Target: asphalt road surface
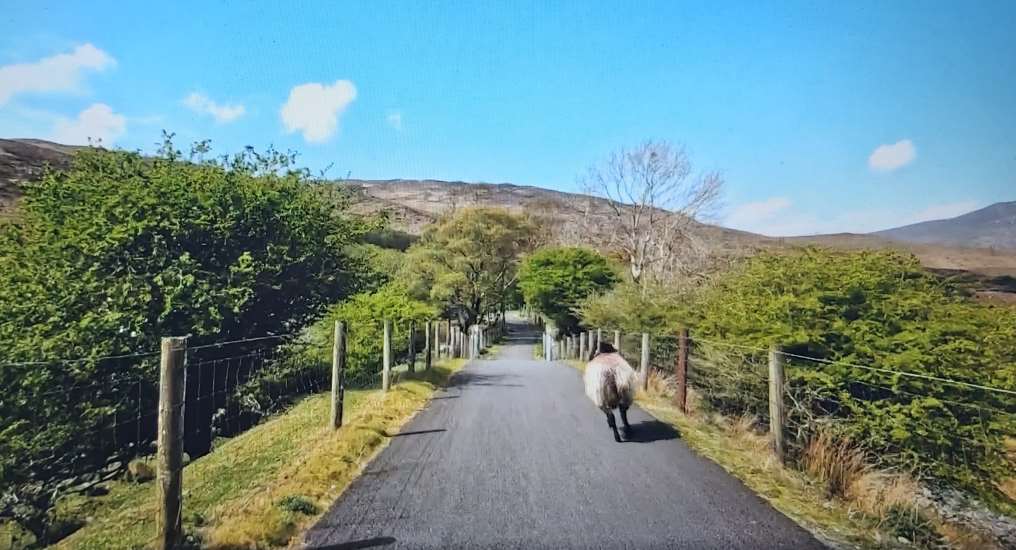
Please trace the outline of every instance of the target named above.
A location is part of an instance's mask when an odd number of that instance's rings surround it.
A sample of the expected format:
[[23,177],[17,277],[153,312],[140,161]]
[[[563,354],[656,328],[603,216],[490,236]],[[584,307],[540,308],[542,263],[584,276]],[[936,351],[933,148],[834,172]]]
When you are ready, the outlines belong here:
[[632,442],[616,443],[601,412],[583,395],[580,372],[563,365],[533,360],[533,345],[538,336],[518,326],[495,360],[477,360],[457,374],[366,469],[305,537],[306,548],[335,550],[369,548],[578,548],[801,549],[824,548],[808,533],[778,512],[715,464],[693,453],[674,430],[634,407],[628,414],[634,429]]

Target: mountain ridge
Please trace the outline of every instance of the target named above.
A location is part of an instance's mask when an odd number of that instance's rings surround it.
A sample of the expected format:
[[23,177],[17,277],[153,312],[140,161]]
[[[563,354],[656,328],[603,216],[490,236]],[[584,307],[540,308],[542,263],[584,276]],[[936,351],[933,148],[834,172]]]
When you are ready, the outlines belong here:
[[[391,217],[393,227],[414,234],[446,212],[455,208],[476,206],[501,207],[533,214],[543,219],[565,242],[580,243],[586,240],[583,231],[597,230],[596,216],[607,215],[609,204],[606,199],[530,185],[398,178],[381,180],[345,179],[329,182],[351,190],[353,212],[365,214],[385,212]],[[927,222],[866,234],[836,234],[778,238],[696,221],[692,225],[697,237],[722,255],[745,256],[757,250],[812,245],[849,249],[873,249],[888,248],[913,253],[929,268],[972,271],[992,276],[1016,274],[1016,251],[998,245],[993,249],[971,248],[967,243],[944,245],[934,242],[908,240],[907,227],[937,227],[952,220],[970,221],[970,216],[999,206],[1016,209],[1016,202],[996,204],[952,219]],[[20,192],[20,185],[40,175],[46,165],[59,169],[69,166],[73,153],[82,147],[30,139],[0,139],[0,215],[11,212]],[[1016,250],[1016,226],[1013,226],[1012,248]],[[581,216],[593,216],[592,220],[580,223]],[[985,242],[971,237],[970,242]]]

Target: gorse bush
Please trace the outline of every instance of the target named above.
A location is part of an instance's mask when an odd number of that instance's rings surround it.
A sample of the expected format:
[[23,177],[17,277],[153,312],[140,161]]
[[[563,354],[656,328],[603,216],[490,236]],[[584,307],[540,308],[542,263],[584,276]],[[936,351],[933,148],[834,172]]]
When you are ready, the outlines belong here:
[[[970,384],[1016,390],[1016,310],[977,303],[963,289],[924,271],[914,257],[891,252],[840,252],[809,248],[792,254],[760,254],[716,280],[681,306],[672,308],[666,326],[689,325],[694,337],[761,350],[695,344],[695,354],[706,379],[705,403],[723,411],[735,409],[767,418],[765,395],[749,396],[752,391],[764,392],[765,349],[776,344],[789,354],[817,358],[813,360],[788,356],[787,372],[792,424],[806,433],[821,427],[839,432],[883,465],[907,469],[950,484],[984,488],[1012,470],[1003,453],[1003,437],[1016,434],[1016,399],[1012,395],[893,372],[948,379]],[[600,299],[584,309],[605,316]],[[618,306],[617,295],[606,299]]]
[[[368,229],[308,185],[306,173],[293,169],[293,157],[275,152],[260,154],[250,151],[214,162],[185,162],[168,142],[159,158],[144,157],[136,153],[89,149],[78,152],[69,171],[47,173],[37,182],[26,185],[18,213],[0,229],[0,363],[42,362],[32,366],[0,367],[0,477],[6,495],[29,480],[37,487],[47,478],[65,476],[103,462],[105,452],[80,435],[107,426],[118,413],[154,407],[155,357],[115,363],[90,360],[95,357],[157,351],[162,335],[189,335],[191,345],[296,331],[330,305],[357,290],[363,263],[344,251]],[[56,389],[77,387],[97,388],[70,400]],[[131,399],[125,399],[121,379],[144,380],[140,389],[129,386]],[[42,470],[42,456],[62,458],[66,455],[74,459],[48,461]]]

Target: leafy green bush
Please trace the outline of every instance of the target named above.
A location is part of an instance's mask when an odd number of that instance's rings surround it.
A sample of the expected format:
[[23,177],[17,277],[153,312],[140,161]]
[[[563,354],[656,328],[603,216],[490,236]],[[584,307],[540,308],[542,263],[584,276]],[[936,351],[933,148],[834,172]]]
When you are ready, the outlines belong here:
[[[1014,434],[1016,401],[1005,394],[918,377],[927,376],[1016,390],[1016,311],[977,303],[956,287],[924,271],[915,258],[891,252],[835,252],[812,249],[789,255],[761,254],[710,288],[699,305],[696,334],[757,347],[780,346],[788,353],[820,360],[789,358],[789,384],[808,397],[811,409],[805,413],[838,418],[845,434],[888,464],[917,469],[942,480],[977,485],[1006,473],[1007,465],[1003,455],[1003,436]],[[866,366],[918,375],[907,376],[851,366]]]
[[0,404],[0,475],[7,498],[0,499],[0,514],[10,514],[8,503],[34,501],[26,492],[16,499],[9,493],[30,480],[41,507],[51,493],[44,481],[102,465],[111,445],[123,442],[120,434],[106,433],[106,442],[95,441],[94,433],[115,423],[117,416],[154,408],[157,355],[122,361],[96,360],[102,356],[158,351],[160,336],[189,334],[191,344],[292,332],[358,287],[363,266],[344,252],[366,229],[308,186],[305,173],[292,169],[292,156],[251,151],[215,162],[184,162],[169,143],[160,158],[149,158],[135,153],[89,149],[78,152],[69,171],[46,173],[38,182],[27,184],[18,214],[0,226]]
[[334,323],[339,320],[347,321],[347,366],[346,377],[349,385],[353,387],[378,384],[380,380],[379,373],[382,367],[383,339],[383,320],[387,319],[392,322],[393,355],[397,358],[404,357],[408,350],[409,323],[416,323],[417,351],[423,349],[420,342],[425,321],[436,318],[438,312],[434,307],[411,297],[406,288],[398,283],[390,283],[374,292],[357,294],[335,306],[311,328],[309,336],[312,343],[307,349],[309,354],[316,355],[321,361],[330,361],[331,343],[333,339]]
[[883,251],[844,252],[808,249],[788,254],[762,253],[717,279],[701,293],[685,296],[686,304],[652,307],[646,304],[668,300],[655,295],[626,295],[630,302],[618,299],[618,294],[587,304],[583,310],[604,317],[605,304],[625,312],[611,317],[645,322],[646,310],[661,317],[649,320],[667,328],[688,323],[695,339],[692,368],[708,405],[727,411],[751,412],[766,419],[765,379],[766,349],[776,344],[789,354],[787,370],[793,428],[807,431],[819,424],[829,424],[887,466],[906,468],[951,484],[986,488],[1011,468],[1003,454],[1003,437],[1016,434],[1016,400],[1012,395],[943,382],[937,378],[1016,391],[1016,310],[978,303],[960,287],[926,272],[912,256]]
[[553,320],[556,326],[566,334],[574,334],[579,330],[579,320],[574,310],[582,301],[591,295],[603,293],[611,288],[619,279],[604,257],[592,250],[575,247],[552,247],[538,250],[524,260],[519,270],[519,286],[526,301]]

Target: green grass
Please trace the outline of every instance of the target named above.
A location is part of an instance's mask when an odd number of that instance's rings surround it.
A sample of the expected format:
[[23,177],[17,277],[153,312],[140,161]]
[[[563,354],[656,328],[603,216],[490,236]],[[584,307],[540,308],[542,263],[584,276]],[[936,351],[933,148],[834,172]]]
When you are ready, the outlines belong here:
[[[401,375],[399,384],[386,394],[378,390],[347,390],[344,427],[336,431],[327,426],[330,406],[328,393],[306,397],[285,412],[218,446],[213,452],[192,462],[184,470],[184,527],[189,536],[202,540],[202,546],[214,548],[256,548],[287,545],[297,534],[327,508],[407,419],[423,406],[437,387],[464,364],[463,360],[445,361],[428,371]],[[60,503],[61,514],[90,517],[89,524],[57,544],[57,548],[82,549],[147,548],[155,532],[155,483],[138,484],[114,482],[106,496],[70,498]],[[307,504],[300,507],[279,504],[298,500]]]

